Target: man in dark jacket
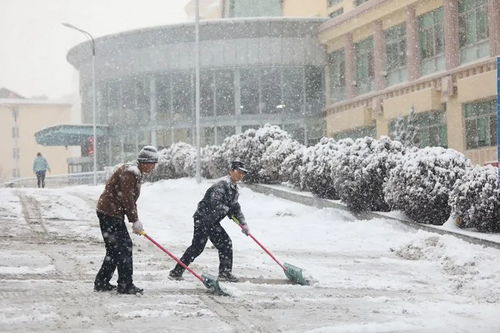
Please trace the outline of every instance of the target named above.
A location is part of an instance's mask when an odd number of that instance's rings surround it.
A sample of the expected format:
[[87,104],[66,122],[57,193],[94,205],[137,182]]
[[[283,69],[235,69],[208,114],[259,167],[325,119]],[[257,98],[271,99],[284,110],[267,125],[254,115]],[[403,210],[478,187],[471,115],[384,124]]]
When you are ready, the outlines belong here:
[[[94,286],[94,291],[111,291],[115,289],[121,294],[131,294],[142,293],[143,289],[136,287],[133,283],[132,241],[127,230],[124,220],[125,214],[132,225],[133,233],[140,234],[144,229],[138,218],[136,202],[140,194],[142,175],[153,170],[158,160],[158,154],[156,148],[146,145],[140,152],[136,163],[125,164],[116,169],[107,182],[104,191],[101,195],[97,204],[97,214],[106,249],[106,254],[102,266],[95,279]],[[117,267],[118,271],[118,287],[109,283]]]
[[[218,250],[219,254],[219,280],[235,282],[239,280],[232,273],[232,261],[233,257],[232,246],[232,241],[220,224],[221,220],[226,216],[230,218],[234,216],[242,223],[242,232],[248,235],[249,229],[245,221],[238,199],[239,194],[237,184],[245,175],[247,171],[244,167],[243,163],[239,161],[233,161],[231,164],[228,177],[216,183],[209,188],[200,202],[194,216],[194,232],[191,246],[185,252],[180,260],[187,265],[191,264],[203,251],[208,239],[209,239]],[[180,280],[184,271],[183,267],[178,264],[168,274],[173,279]]]

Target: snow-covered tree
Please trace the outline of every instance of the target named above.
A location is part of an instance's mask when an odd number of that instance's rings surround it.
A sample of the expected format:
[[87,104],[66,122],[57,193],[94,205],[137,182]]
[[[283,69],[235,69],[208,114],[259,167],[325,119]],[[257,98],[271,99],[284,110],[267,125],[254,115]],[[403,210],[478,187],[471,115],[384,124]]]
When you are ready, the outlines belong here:
[[396,164],[401,157],[404,148],[400,142],[390,140],[388,137],[383,137],[379,140],[369,137],[365,137],[356,140],[348,149],[340,150],[336,160],[332,160],[332,178],[334,182],[334,187],[340,198],[353,211],[368,211],[372,210],[383,211],[388,211],[389,207],[384,198],[383,186],[389,172]]
[[159,158],[158,163],[155,169],[149,178],[153,180],[177,178],[191,176],[191,177],[195,175],[196,159],[196,151],[194,147],[186,143],[180,142],[174,144],[167,148],[162,149],[159,153]]
[[396,121],[394,127],[394,131],[393,135],[395,141],[399,141],[406,147],[417,146],[419,138],[418,135],[418,128],[416,112],[414,107],[412,107],[408,116],[406,117],[399,117]]
[[421,149],[413,148],[403,155],[400,162],[389,172],[389,176],[384,188],[385,198],[391,209],[398,209],[403,211],[411,218],[417,222],[440,225],[444,223],[449,217],[451,209],[449,205],[449,195],[456,181],[462,178],[469,163],[463,154],[451,149],[446,149],[439,147],[428,147]]
[[475,228],[479,231],[488,232],[500,232],[500,190],[497,182],[498,174],[498,169],[490,165],[485,167],[475,167],[468,169],[462,178],[458,179],[450,195],[450,204],[452,211],[452,215],[460,218],[461,222],[459,226],[465,228]]

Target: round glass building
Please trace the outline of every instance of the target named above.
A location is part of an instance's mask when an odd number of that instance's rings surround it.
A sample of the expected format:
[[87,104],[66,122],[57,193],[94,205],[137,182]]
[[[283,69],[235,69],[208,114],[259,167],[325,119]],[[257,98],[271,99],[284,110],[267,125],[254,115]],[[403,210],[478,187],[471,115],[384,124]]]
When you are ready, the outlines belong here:
[[[244,18],[201,21],[200,26],[200,109],[201,145],[220,144],[227,136],[269,123],[279,125],[304,144],[314,144],[324,133],[324,118],[322,112],[324,104],[324,70],[326,55],[316,36],[318,27],[326,19],[312,18],[277,18]],[[109,125],[108,137],[100,139],[98,153],[108,156],[102,164],[121,162],[127,153],[135,153],[139,145],[149,143],[159,146],[166,146],[179,141],[194,143],[195,123],[195,23],[185,23],[124,32],[96,39],[97,124]],[[80,72],[80,90],[82,98],[82,122],[92,123],[92,96],[91,47],[87,41],[69,50],[67,60]]]

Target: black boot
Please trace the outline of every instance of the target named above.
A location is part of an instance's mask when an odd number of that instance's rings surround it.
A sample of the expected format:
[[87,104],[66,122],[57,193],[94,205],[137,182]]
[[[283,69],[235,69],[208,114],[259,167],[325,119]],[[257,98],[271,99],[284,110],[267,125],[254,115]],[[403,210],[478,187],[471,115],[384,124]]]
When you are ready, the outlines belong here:
[[109,283],[95,283],[94,286],[94,291],[100,292],[111,291],[116,290],[117,288],[116,286]]
[[230,272],[221,272],[223,273],[219,273],[218,279],[220,280],[218,281],[234,282],[238,282],[239,280],[237,277]]
[[169,279],[174,280],[179,280],[177,281],[183,280],[182,273],[183,275],[183,270],[179,270],[175,268],[169,272]]
[[117,292],[121,294],[143,294],[143,292],[144,290],[135,286],[136,285],[131,284],[131,285],[124,286],[122,285],[118,285]]

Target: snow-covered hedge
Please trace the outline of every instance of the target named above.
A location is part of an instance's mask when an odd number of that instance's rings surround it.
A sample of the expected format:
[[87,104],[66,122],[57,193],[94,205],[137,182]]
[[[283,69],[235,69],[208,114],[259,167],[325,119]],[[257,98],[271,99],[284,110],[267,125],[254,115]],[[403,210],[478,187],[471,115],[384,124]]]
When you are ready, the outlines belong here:
[[[286,166],[292,168],[289,172],[283,172],[284,162],[290,156],[295,156],[294,153],[302,149],[303,145],[290,138],[287,138],[283,140],[274,140],[266,149],[261,159],[262,167],[259,175],[262,180],[267,183],[276,183],[287,182],[290,176],[290,172],[294,173],[293,168],[295,167],[293,164],[289,164]],[[287,162],[292,163],[292,159]]]
[[281,177],[283,182],[288,183],[297,188],[301,190],[301,181],[300,176],[303,157],[306,150],[306,146],[300,145],[296,150],[292,152],[287,156],[283,162],[280,167],[280,171]]
[[403,155],[399,163],[389,172],[389,176],[384,188],[385,198],[391,209],[398,209],[403,211],[411,218],[417,222],[441,225],[449,218],[451,209],[449,205],[449,195],[454,185],[458,179],[462,178],[469,163],[463,154],[451,149],[446,149],[439,147],[428,147],[421,149],[413,148]]
[[263,167],[262,160],[263,156],[268,148],[276,141],[292,140],[289,134],[277,126],[267,124],[263,127],[258,129],[248,129],[243,133],[231,136],[225,139],[221,147],[223,159],[228,163],[233,160],[239,160],[245,163],[245,165],[249,172],[245,178],[245,182],[252,183],[262,182],[265,183],[270,181],[270,175],[265,172]]
[[189,176],[191,177],[195,175],[196,167],[196,149],[192,146],[184,142],[180,142],[172,145],[159,151],[159,160],[157,165],[150,177],[152,179],[165,179],[185,177]]
[[453,215],[459,218],[461,222],[459,226],[463,228],[475,228],[479,231],[490,232],[500,232],[500,190],[497,183],[498,169],[491,166],[486,167],[475,167],[468,169],[463,177],[457,181],[450,195],[450,203]]
[[300,169],[300,187],[305,190],[310,191],[322,198],[334,199],[338,199],[338,195],[335,189],[332,177],[332,166],[337,160],[339,154],[339,150],[347,149],[354,142],[350,139],[345,139],[338,142],[331,138],[323,137],[315,146],[307,147],[304,152]]
[[335,189],[342,201],[353,211],[389,211],[389,206],[384,199],[383,186],[390,170],[396,166],[396,162],[400,160],[404,148],[400,142],[393,141],[387,137],[382,137],[379,141],[370,137],[365,137],[356,140],[348,149],[340,149],[335,160],[331,160],[332,177]]

